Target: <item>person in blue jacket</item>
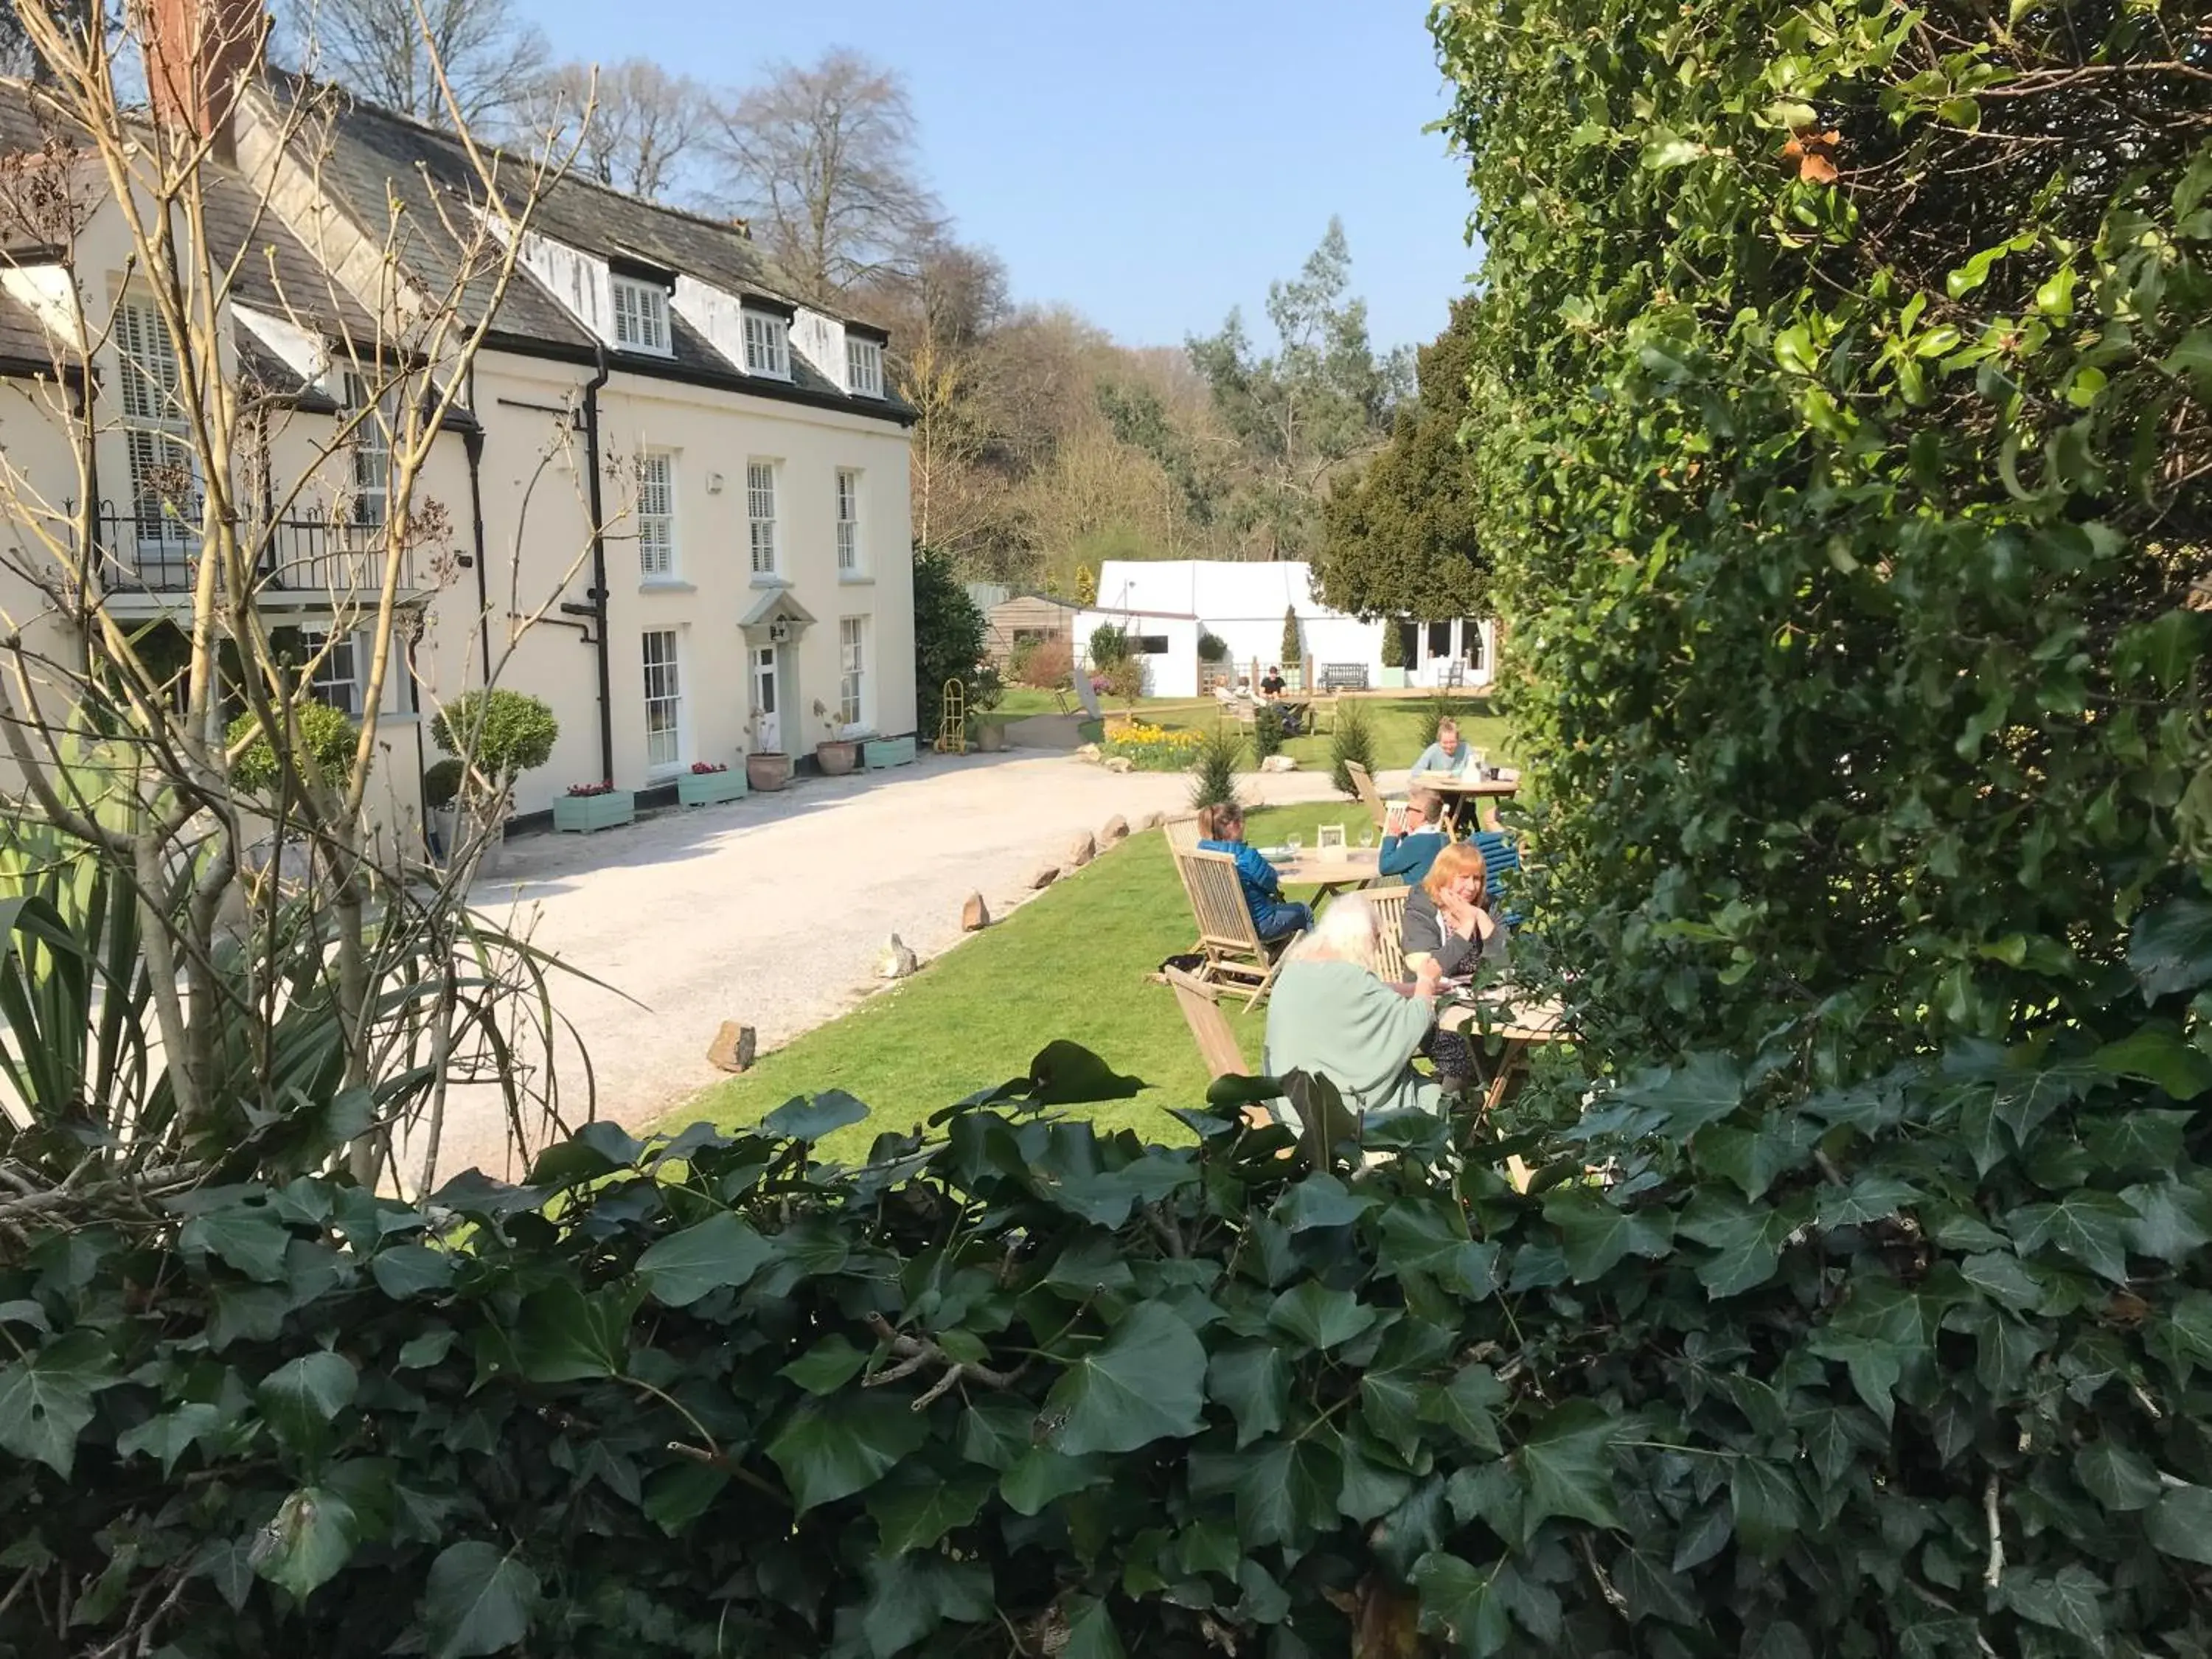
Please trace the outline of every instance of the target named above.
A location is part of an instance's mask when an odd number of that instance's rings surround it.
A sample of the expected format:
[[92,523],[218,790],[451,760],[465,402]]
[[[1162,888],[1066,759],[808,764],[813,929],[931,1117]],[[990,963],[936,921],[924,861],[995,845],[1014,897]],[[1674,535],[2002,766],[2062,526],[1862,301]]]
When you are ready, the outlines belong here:
[[1450,840],[1438,824],[1443,812],[1443,798],[1432,790],[1417,790],[1410,795],[1405,814],[1403,834],[1383,837],[1379,849],[1378,871],[1382,876],[1401,876],[1408,887],[1418,887],[1426,877],[1437,857]]
[[1244,824],[1242,809],[1231,804],[1203,808],[1200,814],[1200,850],[1227,854],[1235,860],[1243,894],[1261,939],[1271,942],[1311,928],[1314,915],[1307,904],[1284,901],[1277,872],[1259,853],[1243,842]]
[[1464,774],[1472,761],[1473,750],[1461,740],[1455,720],[1449,716],[1439,722],[1436,741],[1422,752],[1412,769],[1413,774],[1437,773],[1456,777]]

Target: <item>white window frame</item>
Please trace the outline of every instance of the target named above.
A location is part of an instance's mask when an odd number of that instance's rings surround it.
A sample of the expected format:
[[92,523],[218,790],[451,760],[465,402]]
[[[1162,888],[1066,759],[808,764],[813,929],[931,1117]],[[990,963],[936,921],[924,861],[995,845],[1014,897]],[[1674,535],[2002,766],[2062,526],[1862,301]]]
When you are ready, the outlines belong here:
[[344,379],[347,408],[356,414],[351,446],[353,496],[350,521],[356,528],[380,532],[388,522],[392,456],[386,422],[389,409],[380,409],[369,398],[368,386],[359,375],[348,372]]
[[640,455],[638,474],[637,524],[641,578],[646,583],[671,583],[678,580],[677,488],[676,458],[672,451],[647,449]]
[[302,650],[315,663],[304,687],[309,699],[334,708],[356,721],[363,714],[364,692],[361,672],[361,640],[351,631],[337,635],[334,643],[329,631],[302,629],[300,634]]
[[785,380],[791,379],[788,320],[765,312],[745,307],[742,313],[746,372],[750,374]]
[[[158,564],[178,559],[198,540],[198,490],[197,459],[188,442],[189,428],[181,401],[181,368],[174,342],[158,309],[143,301],[126,301],[118,312],[116,333],[123,418],[131,490],[135,543],[152,545]],[[175,502],[161,489],[161,476],[180,468],[192,479],[191,501]]]
[[866,720],[866,617],[845,617],[839,621],[840,681],[840,716],[842,730],[848,734],[864,726]]
[[846,343],[848,391],[854,395],[882,398],[884,393],[883,347],[879,342],[848,335]]
[[750,460],[746,468],[746,497],[750,574],[757,580],[774,579],[780,575],[780,535],[776,512],[778,489],[778,464],[767,460]]
[[835,525],[836,570],[842,578],[861,574],[862,475],[858,469],[841,468],[836,471],[836,517]]
[[[649,773],[659,775],[681,770],[686,749],[682,689],[681,641],[678,629],[645,629],[641,642],[646,735],[646,758]],[[665,655],[657,655],[655,641],[665,641]],[[656,727],[657,715],[663,722]]]
[[616,274],[611,279],[615,344],[620,349],[665,356],[672,353],[667,293],[655,283]]

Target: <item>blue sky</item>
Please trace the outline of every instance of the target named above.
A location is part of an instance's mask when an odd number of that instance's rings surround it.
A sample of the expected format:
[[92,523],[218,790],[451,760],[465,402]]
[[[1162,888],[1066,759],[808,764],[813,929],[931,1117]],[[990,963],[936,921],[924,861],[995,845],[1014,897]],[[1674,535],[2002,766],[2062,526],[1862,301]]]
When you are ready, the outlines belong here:
[[1463,238],[1468,202],[1462,173],[1425,125],[1447,102],[1425,25],[1426,0],[1121,0],[1109,6],[1050,0],[523,0],[561,56],[605,62],[639,52],[714,85],[743,85],[776,58],[810,60],[831,46],[852,45],[905,75],[918,108],[929,176],[967,240],[994,247],[1007,264],[1018,300],[1069,302],[1128,344],[1179,344],[1190,331],[1211,331],[1234,303],[1258,321],[1269,280],[1294,273],[1335,213],[1343,217],[1378,346],[1432,338],[1475,261]]

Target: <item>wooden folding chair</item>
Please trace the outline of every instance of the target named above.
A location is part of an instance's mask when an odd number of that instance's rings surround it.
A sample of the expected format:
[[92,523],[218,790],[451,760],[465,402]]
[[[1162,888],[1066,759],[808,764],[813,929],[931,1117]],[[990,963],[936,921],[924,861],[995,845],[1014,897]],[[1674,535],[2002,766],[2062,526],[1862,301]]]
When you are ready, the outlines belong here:
[[1246,1003],[1248,1012],[1266,995],[1279,969],[1279,952],[1288,939],[1270,945],[1261,939],[1246,899],[1234,856],[1224,853],[1194,850],[1178,857],[1192,900],[1200,933],[1199,951],[1206,958],[1206,980],[1251,987]]
[[1409,889],[1402,887],[1388,890],[1371,890],[1360,896],[1375,914],[1378,938],[1374,969],[1379,978],[1395,982],[1410,981],[1413,975],[1405,958],[1402,943],[1402,924]]
[[1164,969],[1163,976],[1172,988],[1211,1079],[1252,1075],[1235,1036],[1218,1004],[1218,988],[1172,967]]
[[1334,735],[1340,697],[1334,694],[1316,697],[1309,705],[1309,716],[1306,730],[1308,735]]
[[1367,769],[1358,763],[1346,761],[1346,770],[1352,778],[1359,799],[1367,806],[1379,830],[1382,830],[1388,820],[1388,807]]

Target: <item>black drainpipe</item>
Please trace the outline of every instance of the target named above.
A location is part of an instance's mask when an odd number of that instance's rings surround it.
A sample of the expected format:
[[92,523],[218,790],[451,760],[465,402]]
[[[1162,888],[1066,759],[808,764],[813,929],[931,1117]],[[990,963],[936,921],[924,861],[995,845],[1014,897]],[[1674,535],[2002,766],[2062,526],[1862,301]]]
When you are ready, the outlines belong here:
[[596,372],[582,390],[588,483],[587,497],[592,522],[593,586],[587,597],[596,611],[602,779],[613,781],[614,769],[611,690],[611,649],[608,637],[609,582],[603,532],[598,393],[610,378],[610,369],[604,344],[595,346]]
[[482,502],[480,470],[484,435],[480,426],[462,432],[468,469],[471,502],[474,560],[479,598],[480,641],[483,656],[481,672],[488,685],[491,671],[486,540]]

